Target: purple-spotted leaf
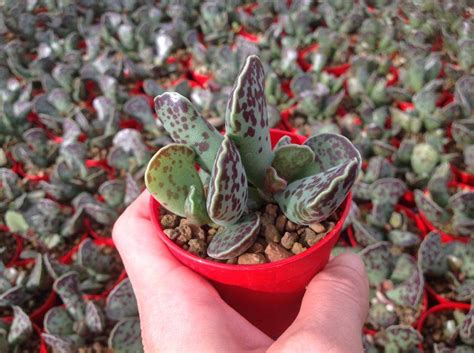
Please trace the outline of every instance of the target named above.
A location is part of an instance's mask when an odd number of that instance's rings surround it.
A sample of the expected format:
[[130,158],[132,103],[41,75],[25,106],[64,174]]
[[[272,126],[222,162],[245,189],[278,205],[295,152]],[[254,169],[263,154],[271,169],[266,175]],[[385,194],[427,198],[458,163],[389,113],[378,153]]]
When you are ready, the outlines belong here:
[[112,257],[110,255],[102,253],[99,246],[95,245],[91,238],[87,238],[80,243],[77,255],[77,261],[79,265],[85,268],[93,270],[96,273],[102,274],[107,273],[110,266],[112,265],[113,261]]
[[383,178],[375,181],[372,185],[372,197],[373,203],[387,203],[391,205],[395,205],[406,190],[406,186],[404,182],[399,179],[395,178]]
[[474,292],[474,279],[469,278],[464,280],[464,282],[459,285],[455,288],[455,297],[456,301],[466,302],[467,301],[471,300],[472,296]]
[[214,223],[223,226],[228,226],[238,221],[244,212],[247,202],[248,197],[247,180],[246,173],[242,163],[240,155],[234,143],[226,135],[219,149],[212,170],[206,203],[208,215]]
[[35,257],[34,266],[30,274],[26,283],[26,288],[29,290],[34,290],[49,289],[50,281],[46,268],[45,268],[42,255],[38,253]]
[[288,185],[285,191],[275,194],[275,198],[287,218],[298,224],[309,224],[322,221],[329,217],[343,202],[350,190],[356,178],[359,167],[359,160],[354,158],[317,174],[301,179],[295,181]]
[[125,192],[125,186],[123,180],[117,179],[113,179],[107,181],[100,185],[98,190],[100,195],[102,195],[106,203],[112,208],[116,208],[122,205],[124,200]]
[[52,308],[48,311],[44,317],[43,322],[44,328],[46,333],[59,336],[66,336],[71,335],[75,333],[74,328],[74,321],[72,317],[68,313],[67,309],[61,306],[57,306]]
[[429,176],[432,172],[438,163],[440,159],[440,155],[436,148],[432,145],[428,143],[420,143],[415,146],[412,153],[411,158],[411,165],[413,170],[417,175],[424,176]]
[[283,191],[285,190],[288,184],[286,180],[280,177],[274,167],[269,167],[266,172],[264,180],[263,189],[266,192],[272,194]]
[[153,156],[148,165],[145,175],[145,181],[147,189],[153,196],[158,201],[168,210],[180,216],[185,217],[185,204],[192,185],[195,189],[193,199],[197,197],[204,198],[204,192],[201,181],[195,167],[195,152],[189,146],[178,144],[169,144],[161,149]]
[[241,155],[242,161],[247,173],[247,177],[255,186],[262,187],[265,174],[272,161],[272,154],[264,88],[264,70],[259,58],[254,55],[250,55],[247,59],[235,82],[230,96],[228,101],[225,120],[226,129],[226,133],[233,141],[236,145]]
[[124,205],[126,206],[130,205],[140,194],[141,193],[141,189],[139,185],[133,176],[129,173],[127,173],[125,177],[125,186]]
[[451,168],[449,163],[443,163],[436,168],[428,183],[427,187],[430,193],[431,198],[440,206],[445,208],[448,204],[450,193],[448,187],[448,182],[452,179],[452,175]]
[[[411,276],[406,280],[402,283],[394,288],[387,291],[386,296],[396,304],[405,307],[410,307],[416,309],[420,305],[423,293],[424,287],[424,280],[423,273],[419,265],[416,265],[416,270],[411,272]],[[414,259],[411,260],[415,263]]]
[[68,272],[58,278],[54,283],[53,288],[55,292],[59,295],[65,306],[67,310],[72,317],[77,320],[81,320],[84,316],[85,304],[80,291],[79,286],[79,277],[77,272]]
[[88,301],[86,305],[85,312],[85,321],[86,325],[90,332],[97,334],[102,333],[105,328],[105,319],[101,308],[96,304],[92,301]]
[[468,217],[464,214],[460,213],[455,213],[452,218],[452,223],[453,233],[457,235],[464,236],[469,236],[473,234],[474,234],[474,218],[470,217]]
[[128,353],[130,352],[139,353],[143,352],[143,347],[142,343],[141,336],[140,322],[138,318],[128,318],[120,321],[115,325],[110,334],[108,341],[108,345],[111,350],[116,353]]
[[207,250],[207,254],[211,257],[217,259],[229,259],[238,256],[247,250],[255,241],[258,235],[258,232],[260,228],[260,216],[254,213],[253,214],[245,215],[239,222],[227,227],[221,227],[212,240]]
[[417,207],[419,211],[423,213],[426,218],[432,223],[436,225],[444,225],[449,221],[450,217],[449,213],[437,204],[429,197],[419,190],[415,190],[414,194],[415,198],[415,202]]
[[390,246],[388,242],[381,242],[368,246],[362,250],[359,254],[362,258],[368,275],[369,282],[371,286],[376,287],[381,283],[388,278],[391,272],[394,265],[394,260],[393,256],[390,251]]
[[421,268],[424,273],[434,276],[440,276],[447,272],[448,266],[447,259],[442,247],[440,235],[437,232],[433,231],[426,236],[420,245],[418,252],[417,258]]
[[395,147],[390,144],[380,140],[376,140],[372,142],[372,148],[375,154],[379,156],[386,157],[388,157],[394,154],[397,150]]
[[465,119],[454,121],[452,124],[451,130],[452,136],[458,146],[461,148],[474,144],[474,118],[468,118],[470,119]]
[[190,101],[186,98],[175,92],[168,92],[155,97],[155,109],[158,117],[166,130],[176,143],[188,145],[196,154],[198,161],[201,167],[210,172],[214,163],[215,157],[223,139],[217,130],[206,120],[202,118]]
[[374,244],[383,240],[383,233],[375,227],[368,224],[363,223],[353,218],[352,223],[354,232],[354,236],[358,244],[364,247]]
[[274,158],[272,162],[272,166],[276,171],[279,176],[289,182],[293,182],[306,166],[314,162],[315,156],[310,146],[289,144],[276,148],[274,151]]
[[133,96],[124,104],[123,109],[125,113],[139,120],[147,130],[152,131],[156,131],[157,127],[154,119],[154,115],[152,110],[149,105],[148,101],[145,97],[141,96]]
[[422,342],[423,338],[421,334],[411,326],[399,325],[392,325],[385,330],[386,337],[388,341],[387,345],[390,344],[394,345],[398,349],[392,352],[410,352],[414,349]]
[[274,148],[274,149],[278,149],[278,148],[286,145],[290,145],[291,143],[291,138],[289,136],[285,135],[280,138],[280,139],[276,144]]
[[33,332],[33,327],[29,317],[19,306],[13,306],[13,319],[8,335],[8,342],[13,346],[17,345],[26,341],[30,337]]
[[77,352],[77,348],[78,348],[76,343],[73,339],[74,336],[62,337],[46,333],[42,333],[42,337],[47,345],[50,346],[55,353],[73,353]]
[[28,297],[28,295],[24,286],[20,285],[18,285],[0,294],[0,307],[5,307],[13,305],[20,305],[25,302],[25,301]]
[[449,204],[451,208],[455,214],[459,214],[471,219],[474,221],[474,191],[460,191],[455,194],[449,199]]
[[355,159],[357,162],[357,170],[360,166],[361,162],[361,157],[359,152],[351,142],[345,137],[339,134],[327,133],[315,135],[305,141],[304,145],[310,147],[313,151],[315,156],[314,163],[309,164],[298,176],[299,179],[320,173],[328,169]]
[[375,156],[370,159],[366,170],[363,179],[367,183],[372,183],[377,180],[383,178],[387,178],[395,176],[395,169],[391,163],[385,158],[380,156]]
[[126,278],[113,288],[107,297],[106,302],[105,310],[107,318],[114,321],[117,321],[124,318],[136,317],[138,314],[138,310],[136,301],[130,281],[128,278]]
[[210,219],[207,212],[206,205],[206,201],[203,196],[203,195],[198,192],[196,186],[192,185],[189,188],[189,192],[186,198],[184,206],[184,211],[187,220],[193,224],[200,225],[210,223]]
[[390,276],[390,280],[396,285],[401,283],[409,279],[414,271],[418,270],[416,261],[410,255],[406,254],[400,254],[395,262],[395,266]]

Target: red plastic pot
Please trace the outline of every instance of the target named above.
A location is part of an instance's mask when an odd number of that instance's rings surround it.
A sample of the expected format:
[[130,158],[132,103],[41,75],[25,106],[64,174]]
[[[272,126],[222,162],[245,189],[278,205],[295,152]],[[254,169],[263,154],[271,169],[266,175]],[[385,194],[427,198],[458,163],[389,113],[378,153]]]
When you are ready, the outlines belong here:
[[[468,244],[470,237],[468,236],[459,236],[443,232],[430,222],[422,211],[423,210],[419,210],[419,216],[425,225],[428,231],[435,231],[439,233],[441,238],[441,243],[447,243],[453,241],[457,241]],[[474,191],[474,187],[469,185],[451,181],[448,185],[451,187],[458,187],[456,188],[472,191]],[[423,193],[428,194],[427,189]]]
[[[440,304],[432,307],[425,312],[420,318],[417,325],[417,329],[421,334],[425,322],[429,316],[436,313],[445,311],[449,311],[460,310],[465,312],[469,311],[471,307],[470,304],[449,302],[445,302],[447,303]],[[425,352],[421,343],[418,348],[421,353]]]
[[[395,205],[395,211],[404,213],[407,217],[415,223],[417,227],[420,232],[419,236],[421,240],[427,235],[427,229],[424,223],[415,212],[414,213],[411,209],[400,204]],[[351,246],[355,247],[359,245],[354,235],[354,231],[352,226],[347,227],[347,233]],[[365,204],[360,207],[366,207],[371,210],[373,204]]]
[[470,186],[474,186],[474,174],[471,174],[461,170],[452,164],[451,165],[451,169],[456,179],[457,180],[462,183]]
[[[275,338],[282,334],[296,318],[306,286],[313,277],[324,268],[329,259],[331,250],[338,240],[342,227],[350,208],[351,198],[350,193],[340,208],[340,218],[335,227],[324,239],[304,252],[281,261],[258,265],[236,265],[224,264],[200,258],[184,250],[167,237],[160,224],[160,205],[152,196],[150,200],[150,215],[158,236],[166,245],[171,253],[183,264],[204,277],[211,282],[225,301],[253,324],[271,337]],[[271,130],[271,140],[273,145],[283,136],[289,136],[293,143],[301,143],[307,138],[279,130]]]

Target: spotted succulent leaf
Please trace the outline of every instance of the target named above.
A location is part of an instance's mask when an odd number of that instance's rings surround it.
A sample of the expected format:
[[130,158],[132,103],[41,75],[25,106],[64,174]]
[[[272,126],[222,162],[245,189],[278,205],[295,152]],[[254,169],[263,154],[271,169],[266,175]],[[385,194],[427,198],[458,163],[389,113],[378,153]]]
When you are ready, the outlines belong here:
[[460,214],[474,220],[474,191],[459,191],[450,198],[448,203],[455,214]]
[[217,259],[229,259],[238,256],[247,250],[255,241],[258,235],[258,232],[260,228],[260,218],[261,217],[254,213],[252,214],[246,215],[236,223],[227,227],[221,227],[208,246],[207,253],[210,257]]
[[444,209],[437,204],[429,197],[419,190],[415,190],[414,194],[415,198],[415,202],[417,207],[425,216],[430,222],[436,225],[441,225],[445,224],[449,221],[450,217],[449,213]]
[[367,271],[369,282],[371,286],[376,287],[386,279],[388,278],[391,272],[394,265],[394,261],[393,256],[390,251],[390,246],[388,242],[381,242],[374,244],[370,245],[365,248],[359,253],[365,265]]
[[420,246],[418,250],[418,261],[423,272],[427,274],[432,275],[439,276],[444,274],[448,269],[447,265],[447,261],[445,253],[442,247],[440,235],[436,232],[432,231],[425,237]]
[[129,115],[138,119],[148,131],[157,131],[157,127],[152,109],[151,109],[148,101],[145,97],[141,96],[132,97],[124,104],[123,109],[125,113]]
[[[463,342],[468,345],[474,345],[474,306],[472,302],[471,304],[471,308],[464,318],[464,319],[459,331],[460,337]],[[472,301],[474,302],[474,298]]]
[[449,201],[450,193],[448,187],[448,182],[452,179],[452,175],[451,168],[449,163],[443,163],[436,168],[428,183],[427,187],[430,193],[432,200],[442,207],[446,207]]
[[372,183],[377,180],[383,178],[389,178],[395,176],[395,169],[391,163],[385,158],[380,156],[375,156],[370,159],[366,170],[364,175],[363,180],[368,183]]
[[397,259],[393,270],[390,276],[390,278],[394,284],[399,284],[409,279],[414,271],[417,271],[417,264],[415,260],[411,256],[407,254],[401,254]]
[[289,182],[293,182],[306,166],[314,161],[315,157],[314,153],[309,146],[301,145],[287,144],[274,149],[274,158],[272,162],[272,166],[276,171],[279,176]]
[[96,304],[92,301],[88,301],[86,305],[85,312],[85,321],[86,325],[90,332],[97,334],[102,333],[105,328],[105,319],[101,308]]
[[107,273],[109,268],[113,262],[112,257],[109,255],[102,253],[99,247],[94,243],[92,239],[85,239],[80,243],[77,255],[77,260],[79,265],[85,268],[90,269],[97,273]]
[[429,176],[432,172],[439,161],[440,157],[439,153],[434,146],[428,143],[420,143],[415,146],[412,153],[411,158],[411,163],[412,169],[417,175],[424,176]]
[[398,316],[396,312],[392,310],[388,310],[386,303],[377,303],[371,305],[369,311],[367,321],[373,328],[379,330],[379,329],[388,327],[394,324],[398,321]]
[[420,237],[416,234],[408,231],[396,229],[392,230],[388,233],[388,238],[392,244],[404,248],[408,248],[416,246],[420,243]]
[[75,353],[78,347],[77,343],[73,340],[73,336],[62,337],[46,333],[42,333],[42,337],[47,345],[51,347],[55,353]]
[[375,227],[365,223],[361,222],[355,218],[352,220],[352,224],[354,232],[354,236],[358,244],[364,247],[377,243],[383,240],[383,233]]
[[25,302],[25,301],[28,297],[28,295],[25,287],[21,285],[18,285],[4,292],[0,295],[0,307],[4,307],[14,305],[20,305]]
[[399,179],[395,178],[383,178],[375,181],[372,185],[372,199],[374,204],[383,203],[387,203],[391,205],[395,205],[406,190],[406,186],[404,182]]
[[8,335],[8,341],[12,346],[17,345],[26,341],[30,337],[33,332],[33,327],[29,317],[19,306],[13,306],[13,319]]
[[361,157],[359,152],[351,142],[345,137],[339,134],[327,133],[323,133],[310,137],[305,141],[304,145],[310,147],[313,151],[315,156],[314,163],[309,164],[298,176],[298,178],[302,178],[320,173],[328,169],[355,159],[357,162],[357,169],[359,169],[361,162]]
[[175,92],[168,92],[155,97],[155,109],[158,117],[166,130],[171,136],[176,143],[188,145],[196,154],[197,160],[201,167],[210,172],[214,163],[215,157],[223,139],[217,130],[206,120],[202,118],[188,99]]
[[190,187],[194,186],[194,199],[200,196],[204,199],[204,191],[197,171],[195,167],[195,152],[190,148],[185,145],[177,144],[169,144],[161,149],[153,156],[148,165],[145,175],[145,181],[148,191],[168,210],[180,216],[185,217],[185,203],[190,191]]
[[[406,307],[410,307],[416,309],[421,302],[424,286],[424,280],[423,273],[421,269],[418,265],[416,265],[416,270],[411,272],[410,277],[402,283],[394,288],[387,291],[386,296],[395,303],[401,306]],[[416,264],[415,259],[411,259],[414,264]]]
[[275,198],[287,218],[296,223],[301,224],[309,224],[322,221],[329,217],[342,203],[346,197],[355,180],[359,166],[359,161],[354,158],[317,174],[291,182],[283,192],[275,193]]
[[272,154],[264,88],[264,70],[259,58],[254,55],[250,55],[247,59],[235,82],[227,105],[225,121],[226,129],[226,134],[233,140],[240,152],[243,164],[247,173],[247,178],[256,186],[261,188],[267,168],[271,165],[272,159]]
[[452,124],[451,130],[452,136],[458,146],[461,148],[465,147],[465,146],[474,144],[474,118],[468,118],[470,119],[465,119],[454,121]]
[[247,203],[248,195],[246,171],[244,169],[240,155],[234,143],[226,135],[217,153],[211,176],[206,203],[207,207],[207,211],[212,221],[221,226],[228,226],[238,221],[244,212]]
[[409,352],[416,348],[418,344],[422,342],[423,338],[421,334],[411,326],[399,325],[394,325],[387,328],[385,332],[388,344],[392,344],[396,346],[401,352]]
[[125,188],[123,180],[114,179],[112,180],[108,180],[101,184],[98,190],[103,197],[105,201],[110,207],[115,208],[119,207],[123,202],[125,194]]
[[66,273],[58,278],[53,284],[53,288],[60,297],[69,313],[73,318],[77,320],[81,320],[84,316],[85,304],[81,294],[80,288],[79,277],[78,273],[72,271]]
[[106,302],[105,310],[107,318],[111,320],[117,321],[124,318],[136,317],[138,314],[138,310],[135,296],[129,279],[126,278],[113,288],[107,297]]
[[291,143],[291,138],[289,136],[285,135],[283,136],[282,136],[276,144],[274,148],[274,149],[278,149],[278,148],[286,145],[290,145]]
[[126,319],[123,319],[116,324],[110,333],[108,341],[108,345],[111,350],[116,353],[124,353],[133,352],[140,353],[144,351],[141,339],[141,335],[140,322],[137,318],[130,318]]
[[50,309],[46,314],[43,320],[44,330],[45,328],[46,333],[59,336],[66,336],[74,334],[74,320],[69,314],[66,308],[59,306],[57,306]]

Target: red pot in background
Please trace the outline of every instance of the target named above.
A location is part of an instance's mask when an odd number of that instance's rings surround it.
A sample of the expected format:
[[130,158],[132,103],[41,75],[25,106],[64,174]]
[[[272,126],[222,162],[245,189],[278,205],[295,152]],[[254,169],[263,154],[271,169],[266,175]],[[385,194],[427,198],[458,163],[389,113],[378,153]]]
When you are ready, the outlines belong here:
[[[399,204],[395,205],[395,211],[404,213],[407,217],[415,223],[421,234],[419,234],[421,241],[425,237],[428,232],[426,226],[416,213],[409,208]],[[355,237],[353,227],[349,226],[347,229],[347,233],[351,246],[355,247],[359,245]],[[360,207],[366,207],[370,209],[372,208],[372,204],[365,204]]]
[[[441,243],[447,243],[453,241],[457,241],[468,244],[470,237],[468,236],[459,236],[443,232],[430,222],[421,210],[419,210],[419,216],[425,225],[428,231],[435,231],[439,233],[441,238]],[[449,182],[449,187],[456,187],[460,189],[466,189],[464,190],[474,191],[474,187],[464,184],[456,182]],[[426,189],[425,194],[429,192]]]
[[[184,250],[167,237],[163,231],[160,222],[160,204],[151,196],[150,201],[150,215],[158,235],[175,257],[186,266],[203,276],[211,282],[225,301],[253,324],[271,337],[275,338],[282,334],[296,318],[306,286],[313,277],[324,268],[329,259],[331,250],[338,240],[342,227],[350,208],[351,198],[350,193],[340,208],[341,216],[334,229],[321,241],[304,252],[279,262],[257,265],[236,265],[224,264],[200,258]],[[273,145],[283,136],[290,136],[293,143],[301,143],[307,138],[279,130],[271,130],[271,140]]]
[[[425,322],[429,316],[436,313],[445,311],[449,311],[460,310],[466,312],[470,310],[470,304],[449,302],[437,305],[427,310],[420,318],[417,325],[417,329],[421,334]],[[418,348],[421,353],[425,351],[421,343]]]
[[451,164],[451,169],[454,175],[456,180],[457,180],[461,183],[466,184],[470,186],[474,186],[474,174],[471,174],[466,172],[459,169],[455,166]]

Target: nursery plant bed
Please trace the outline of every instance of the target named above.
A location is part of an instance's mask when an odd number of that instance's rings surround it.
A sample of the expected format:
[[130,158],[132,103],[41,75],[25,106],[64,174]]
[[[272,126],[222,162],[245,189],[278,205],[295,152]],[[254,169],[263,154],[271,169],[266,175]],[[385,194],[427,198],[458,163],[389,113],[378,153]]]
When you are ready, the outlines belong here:
[[[350,208],[351,194],[349,194],[337,213],[339,218],[333,229],[328,233],[320,241],[301,253],[275,262],[252,265],[239,265],[223,263],[204,259],[184,249],[169,238],[163,229],[160,219],[161,206],[152,196],[150,200],[150,215],[158,235],[177,259],[188,267],[211,281],[224,300],[252,323],[272,337],[276,338],[291,324],[297,315],[306,286],[316,273],[322,270],[328,261],[331,250],[338,240],[342,227]],[[283,136],[289,136],[293,143],[302,143],[306,138],[285,131],[271,130],[271,141],[273,145]]]

